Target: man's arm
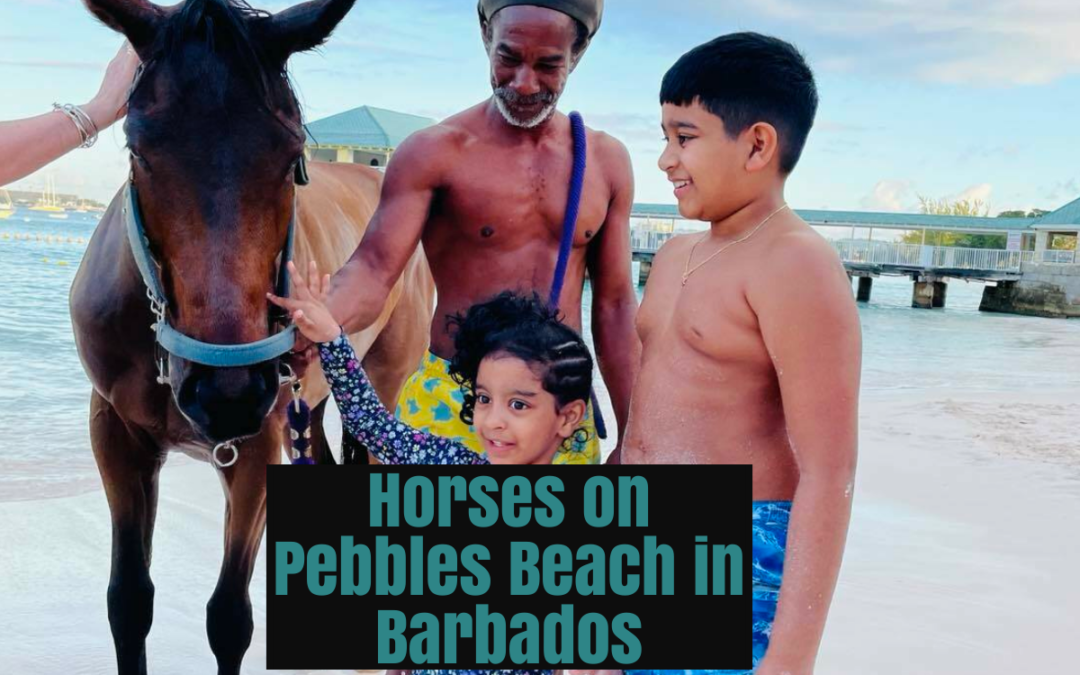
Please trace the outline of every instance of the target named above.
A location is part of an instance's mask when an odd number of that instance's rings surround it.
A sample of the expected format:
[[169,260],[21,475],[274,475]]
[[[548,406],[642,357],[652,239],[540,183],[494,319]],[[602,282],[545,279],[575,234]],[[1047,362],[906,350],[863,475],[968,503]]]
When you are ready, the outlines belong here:
[[399,146],[387,168],[379,203],[362,240],[347,263],[334,275],[327,305],[335,319],[350,333],[365,329],[377,320],[391,290],[420,241],[434,195],[441,181],[443,131],[436,127],[416,133]]
[[808,675],[812,673],[842,559],[851,510],[857,449],[858,403],[861,363],[861,330],[848,279],[834,251],[815,233],[796,233],[778,239],[768,266],[773,281],[747,293],[777,371],[787,431],[801,473],[792,506],[779,602],[768,651],[757,672],[761,675]]
[[631,391],[640,365],[641,345],[635,330],[635,319],[638,306],[635,292],[636,280],[631,279],[631,252],[629,223],[634,197],[634,184],[629,155],[621,143],[609,137],[601,137],[605,140],[603,158],[613,193],[605,221],[596,239],[589,247],[587,262],[593,293],[592,330],[600,370],[610,395],[616,418],[619,444],[608,459],[609,463],[621,463],[621,443],[628,419]]

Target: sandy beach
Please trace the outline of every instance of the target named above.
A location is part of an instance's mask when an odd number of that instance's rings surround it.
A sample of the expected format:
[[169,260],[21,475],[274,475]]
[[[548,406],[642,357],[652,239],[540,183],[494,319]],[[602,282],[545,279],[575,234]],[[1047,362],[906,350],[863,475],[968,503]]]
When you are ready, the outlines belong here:
[[[1080,449],[1075,441],[1080,410],[1080,389],[1027,396],[1021,407],[1005,396],[952,393],[875,393],[864,396],[859,477],[848,549],[817,672],[842,675],[936,673],[1066,672],[1080,620],[1080,582],[1074,574],[1080,551]],[[0,622],[0,662],[9,673],[107,673],[115,666],[104,602],[109,560],[109,522],[104,494],[98,489],[79,496],[0,503],[0,597],[4,598]],[[162,675],[212,671],[215,665],[204,634],[205,604],[215,583],[220,558],[223,497],[212,468],[176,454],[164,469],[152,572],[156,587],[155,622],[147,646],[152,672]],[[261,555],[251,587],[257,629],[243,672],[265,673],[265,554]]]

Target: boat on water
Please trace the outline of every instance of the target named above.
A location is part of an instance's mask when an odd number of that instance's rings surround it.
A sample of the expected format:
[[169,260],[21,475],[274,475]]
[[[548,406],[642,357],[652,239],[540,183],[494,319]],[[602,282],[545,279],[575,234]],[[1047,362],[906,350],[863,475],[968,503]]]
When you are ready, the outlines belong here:
[[65,209],[60,203],[56,193],[54,181],[51,176],[47,180],[46,186],[43,191],[41,199],[28,209],[29,211],[43,213],[53,219],[67,219],[68,215]]
[[14,204],[11,200],[10,195],[6,190],[0,190],[0,219],[5,219],[9,218],[14,214],[15,210]]

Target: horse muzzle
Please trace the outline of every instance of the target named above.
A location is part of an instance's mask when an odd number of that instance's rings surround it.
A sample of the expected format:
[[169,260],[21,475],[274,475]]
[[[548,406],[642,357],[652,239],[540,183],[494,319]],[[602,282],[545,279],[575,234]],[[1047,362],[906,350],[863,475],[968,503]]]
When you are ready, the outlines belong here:
[[251,366],[216,368],[190,363],[179,382],[173,383],[177,406],[207,440],[217,443],[250,437],[259,433],[265,419],[277,400],[279,385],[278,364],[276,360]]

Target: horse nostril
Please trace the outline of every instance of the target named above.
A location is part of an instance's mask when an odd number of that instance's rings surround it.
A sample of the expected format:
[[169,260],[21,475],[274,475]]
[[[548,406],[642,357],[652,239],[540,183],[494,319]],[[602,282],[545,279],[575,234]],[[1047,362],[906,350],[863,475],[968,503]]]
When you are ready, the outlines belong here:
[[206,435],[214,440],[229,440],[257,434],[276,397],[276,386],[275,369],[271,366],[250,368],[205,369],[191,375],[193,381],[185,384],[180,402],[189,416]]

